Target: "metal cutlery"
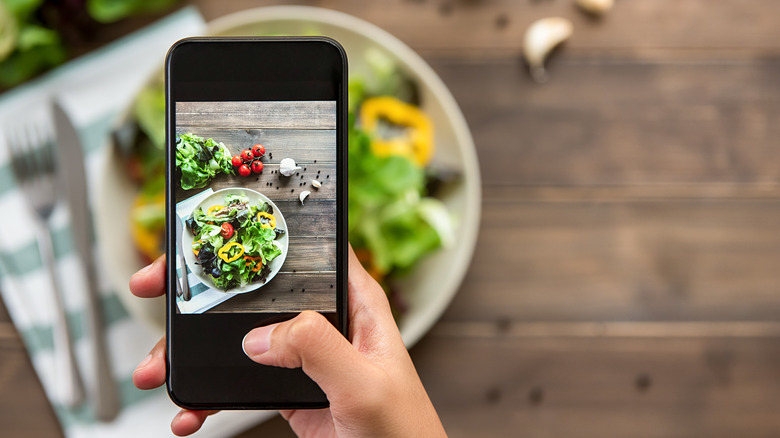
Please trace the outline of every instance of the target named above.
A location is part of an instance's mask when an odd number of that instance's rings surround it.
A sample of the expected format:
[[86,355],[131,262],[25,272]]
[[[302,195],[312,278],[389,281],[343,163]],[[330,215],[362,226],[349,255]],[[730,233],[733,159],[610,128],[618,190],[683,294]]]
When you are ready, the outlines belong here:
[[176,243],[179,261],[182,269],[181,284],[179,284],[177,279],[177,289],[180,288],[182,297],[185,301],[189,301],[191,298],[191,294],[188,282],[186,262],[182,248],[183,231],[182,220],[177,214],[173,219],[176,221]]
[[10,160],[13,174],[33,215],[36,235],[40,256],[49,277],[53,302],[55,306],[53,337],[57,377],[55,391],[60,402],[67,407],[75,407],[84,400],[84,388],[78,369],[71,337],[68,330],[66,313],[61,289],[55,273],[55,262],[49,222],[61,195],[57,178],[58,168],[51,130],[47,125],[29,123],[9,128],[6,137],[10,152]]
[[120,404],[117,385],[113,377],[109,359],[101,308],[101,300],[96,273],[96,264],[93,251],[91,214],[89,209],[84,154],[79,137],[70,119],[58,104],[54,103],[52,108],[57,138],[57,145],[60,152],[59,160],[63,171],[61,173],[65,189],[65,198],[69,207],[71,218],[71,228],[76,252],[84,268],[87,288],[86,299],[86,335],[93,350],[93,355],[96,384],[91,386],[91,399],[97,420],[108,421],[116,417],[120,409]]

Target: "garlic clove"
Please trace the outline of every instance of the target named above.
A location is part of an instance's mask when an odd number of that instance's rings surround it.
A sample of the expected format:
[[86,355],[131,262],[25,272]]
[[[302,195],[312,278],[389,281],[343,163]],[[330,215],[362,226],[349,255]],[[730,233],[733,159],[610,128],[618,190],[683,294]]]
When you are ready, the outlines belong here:
[[322,184],[320,181],[313,179],[311,181],[312,186],[316,188],[320,188]]
[[547,57],[555,47],[569,38],[573,32],[573,24],[567,19],[559,17],[551,17],[538,20],[531,24],[527,29],[525,33],[524,44],[524,55],[529,65],[531,76],[538,83],[544,83],[548,79],[544,64]]
[[614,4],[614,0],[576,0],[575,2],[582,10],[586,12],[597,16],[602,15],[606,13],[612,8]]
[[299,195],[299,199],[302,205],[304,204],[304,200],[310,195],[310,191],[302,191]]
[[302,167],[297,166],[294,160],[290,158],[281,159],[279,172],[283,175],[288,177],[292,175],[296,170],[300,170]]

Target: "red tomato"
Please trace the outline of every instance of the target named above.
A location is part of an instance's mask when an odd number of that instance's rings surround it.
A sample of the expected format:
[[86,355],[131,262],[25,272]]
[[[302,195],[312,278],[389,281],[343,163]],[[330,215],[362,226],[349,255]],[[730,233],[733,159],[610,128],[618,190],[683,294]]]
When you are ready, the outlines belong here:
[[261,144],[255,144],[252,148],[252,152],[254,156],[254,157],[258,158],[262,157],[265,153],[265,149],[263,145]]
[[256,160],[251,163],[251,170],[255,173],[260,173],[263,169],[263,164],[261,161],[257,160]]
[[241,157],[244,162],[247,163],[253,160],[254,159],[254,155],[253,155],[251,150],[249,149],[244,149],[241,153]]
[[236,155],[232,157],[232,161],[231,162],[234,167],[239,167],[243,162],[241,155]]
[[229,223],[223,223],[221,227],[221,233],[220,231],[221,236],[225,239],[230,239],[232,236],[234,232],[233,226]]
[[240,175],[245,177],[250,175],[251,174],[251,170],[249,166],[245,164],[242,164],[239,168],[238,172],[239,172]]

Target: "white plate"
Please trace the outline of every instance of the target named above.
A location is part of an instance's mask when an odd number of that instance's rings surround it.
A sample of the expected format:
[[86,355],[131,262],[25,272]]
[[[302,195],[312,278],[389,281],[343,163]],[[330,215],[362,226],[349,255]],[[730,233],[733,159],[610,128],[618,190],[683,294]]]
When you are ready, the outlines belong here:
[[[286,258],[288,251],[289,241],[287,224],[281,211],[273,202],[264,195],[256,191],[245,188],[226,188],[214,192],[201,201],[192,211],[202,207],[204,211],[215,205],[223,205],[225,197],[233,194],[246,196],[252,206],[263,202],[270,204],[273,208],[276,227],[285,231],[281,237],[273,242],[281,249],[282,253],[269,263],[270,271],[264,283],[254,282],[226,291],[232,293],[245,293],[257,290],[270,282],[280,270]],[[214,283],[211,276],[203,272],[197,261],[193,252],[184,250],[184,254],[186,262],[192,272],[201,282],[214,289],[221,290]],[[183,232],[184,248],[191,248],[194,238],[188,227],[184,227]],[[193,212],[187,212],[189,217]],[[186,220],[186,216],[181,218]]]
[[[477,238],[481,211],[481,196],[479,166],[472,138],[462,113],[448,89],[428,64],[404,43],[380,28],[350,15],[326,9],[301,6],[274,6],[241,11],[213,21],[209,26],[209,34],[227,36],[281,34],[310,34],[314,32],[334,38],[342,44],[348,54],[350,74],[366,71],[362,56],[368,48],[378,48],[396,60],[402,71],[417,83],[423,110],[430,116],[435,127],[436,151],[433,162],[459,169],[464,180],[440,198],[455,216],[459,239],[452,247],[440,250],[422,260],[411,274],[397,281],[408,305],[408,310],[399,321],[399,327],[406,346],[411,347],[426,333],[439,318],[456,293],[469,266]],[[147,322],[162,335],[165,325],[165,305],[163,300],[144,300],[133,297],[128,290],[127,279],[143,265],[135,253],[129,231],[129,213],[135,190],[127,179],[114,152],[106,153],[107,160],[98,197],[97,217],[99,241],[104,254],[117,254],[106,261],[106,266],[121,300],[134,316]],[[119,255],[117,248],[128,249]]]

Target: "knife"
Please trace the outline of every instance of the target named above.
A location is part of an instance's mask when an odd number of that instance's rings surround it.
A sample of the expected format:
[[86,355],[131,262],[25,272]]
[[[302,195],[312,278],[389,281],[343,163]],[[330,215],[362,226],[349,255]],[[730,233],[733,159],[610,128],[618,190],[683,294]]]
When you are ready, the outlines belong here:
[[101,309],[101,302],[96,273],[96,263],[93,252],[92,224],[88,201],[87,185],[83,151],[80,139],[70,119],[59,104],[54,101],[52,109],[56,132],[56,139],[59,150],[59,159],[63,169],[62,174],[66,200],[71,216],[71,229],[75,250],[83,267],[86,281],[86,326],[85,334],[93,350],[93,368],[96,381],[94,385],[89,385],[90,398],[94,408],[96,418],[102,421],[110,421],[116,417],[120,409],[117,384],[113,377],[108,355]]
[[188,283],[186,262],[182,248],[183,248],[182,243],[184,236],[183,231],[182,220],[177,214],[174,219],[176,222],[176,244],[178,252],[179,261],[182,271],[181,283],[179,284],[177,279],[177,286],[181,291],[181,295],[184,301],[189,301],[191,298],[190,288]]

